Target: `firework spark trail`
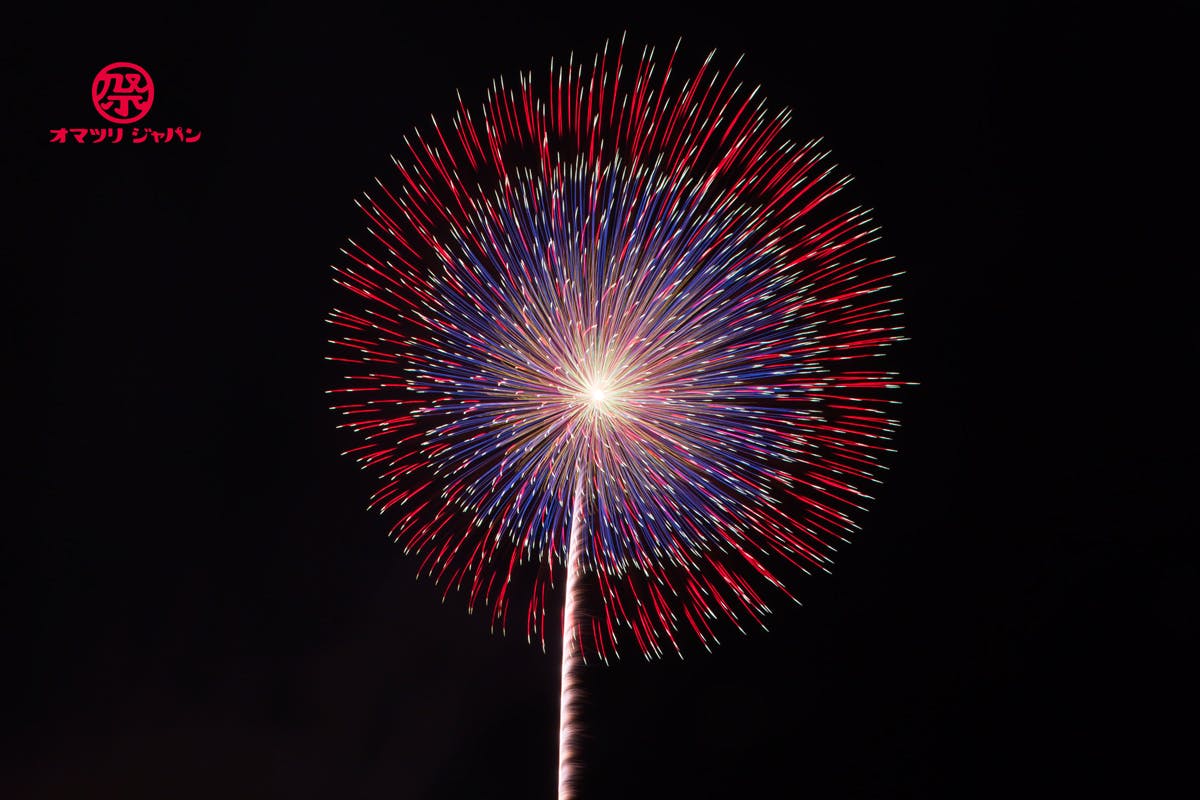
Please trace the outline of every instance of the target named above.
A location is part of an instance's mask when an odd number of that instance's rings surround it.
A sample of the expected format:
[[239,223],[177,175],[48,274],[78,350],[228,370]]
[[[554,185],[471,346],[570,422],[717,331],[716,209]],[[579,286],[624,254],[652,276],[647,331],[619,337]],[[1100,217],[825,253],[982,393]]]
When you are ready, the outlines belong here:
[[566,582],[564,589],[564,604],[560,696],[558,800],[571,800],[575,795],[574,763],[576,758],[575,737],[578,725],[576,719],[580,698],[581,670],[583,666],[578,617],[580,605],[579,573],[584,521],[584,489],[583,470],[578,470],[572,499],[571,532],[567,561]]

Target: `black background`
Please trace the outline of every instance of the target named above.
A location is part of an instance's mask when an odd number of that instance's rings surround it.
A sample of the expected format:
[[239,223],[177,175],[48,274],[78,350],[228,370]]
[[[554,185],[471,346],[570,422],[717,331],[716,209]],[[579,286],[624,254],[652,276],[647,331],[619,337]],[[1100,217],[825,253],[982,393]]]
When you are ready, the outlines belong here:
[[[1,795],[8,797],[552,798],[556,775],[557,656],[498,635],[422,581],[364,505],[374,481],[337,454],[351,444],[327,409],[326,311],[341,300],[329,269],[343,240],[363,227],[351,198],[385,172],[405,130],[453,110],[455,88],[473,105],[492,78],[598,50],[607,36],[669,48],[683,35],[682,66],[694,68],[712,47],[778,105],[794,109],[793,139],[824,136],[903,267],[908,335],[897,365],[921,386],[905,391],[899,452],[857,543],[842,552],[836,573],[800,583],[804,607],[780,607],[770,633],[728,638],[714,655],[589,670],[582,797],[981,797],[1125,789],[1149,797],[1166,790],[1186,750],[1195,567],[1175,550],[1183,529],[1164,503],[1188,473],[1169,457],[1188,426],[1182,363],[1164,354],[1180,262],[1151,254],[1169,230],[1172,203],[1121,183],[1162,169],[1161,112],[1186,101],[1167,82],[1184,63],[1167,38],[1185,24],[1174,8],[1101,18],[1088,8],[970,4],[970,10],[730,4],[711,9],[561,3],[553,6],[281,9],[224,16],[170,8],[66,10],[15,19],[4,67],[11,88],[4,134],[12,235],[5,240],[10,468],[4,548],[8,679]],[[100,125],[88,95],[93,74],[116,59],[146,66],[158,88],[147,126],[200,128],[204,139],[189,145],[50,145],[50,128]]]

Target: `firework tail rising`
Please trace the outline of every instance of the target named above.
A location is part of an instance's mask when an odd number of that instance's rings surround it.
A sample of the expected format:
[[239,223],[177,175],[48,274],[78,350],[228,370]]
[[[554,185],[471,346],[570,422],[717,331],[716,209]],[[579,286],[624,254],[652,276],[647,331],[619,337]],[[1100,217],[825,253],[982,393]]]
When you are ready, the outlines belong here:
[[558,800],[571,800],[574,796],[574,739],[578,726],[576,716],[580,699],[579,695],[580,673],[583,666],[576,617],[579,612],[579,573],[583,523],[584,500],[583,493],[584,481],[582,473],[576,476],[572,501],[572,515],[564,597],[560,702]]

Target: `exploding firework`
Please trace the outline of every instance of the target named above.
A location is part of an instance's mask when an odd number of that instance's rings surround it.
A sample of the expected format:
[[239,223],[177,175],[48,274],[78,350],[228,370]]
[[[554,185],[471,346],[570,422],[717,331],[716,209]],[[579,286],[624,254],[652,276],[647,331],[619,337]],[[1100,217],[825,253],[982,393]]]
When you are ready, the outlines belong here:
[[626,63],[623,43],[585,63],[551,63],[550,74],[496,82],[475,114],[462,100],[448,125],[436,121],[406,137],[393,174],[358,201],[369,227],[345,249],[337,280],[354,298],[329,317],[341,330],[334,359],[354,368],[336,392],[343,425],[363,437],[350,453],[383,479],[370,504],[391,519],[391,533],[447,591],[457,587],[501,629],[517,616],[528,637],[543,644],[562,604],[587,597],[589,614],[566,613],[564,649],[608,661],[628,645],[650,658],[683,649],[688,638],[710,648],[727,622],[739,630],[764,623],[769,593],[791,597],[787,583],[797,571],[827,570],[836,545],[853,531],[893,429],[887,396],[900,380],[873,364],[900,335],[888,261],[873,251],[878,232],[866,209],[839,207],[836,197],[846,184],[817,142],[795,143],[783,135],[791,112],[771,110],[759,91],[714,68],[712,54],[690,78],[677,76],[675,51],[660,69],[651,50]]

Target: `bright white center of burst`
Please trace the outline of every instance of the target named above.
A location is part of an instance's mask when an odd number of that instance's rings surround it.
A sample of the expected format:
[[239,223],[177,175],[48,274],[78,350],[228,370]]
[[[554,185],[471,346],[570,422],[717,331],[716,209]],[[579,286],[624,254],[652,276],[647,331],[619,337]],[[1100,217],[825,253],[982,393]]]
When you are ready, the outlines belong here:
[[603,412],[611,410],[613,395],[610,389],[608,377],[597,375],[586,381],[581,392],[581,399],[588,403],[592,410],[596,412]]

